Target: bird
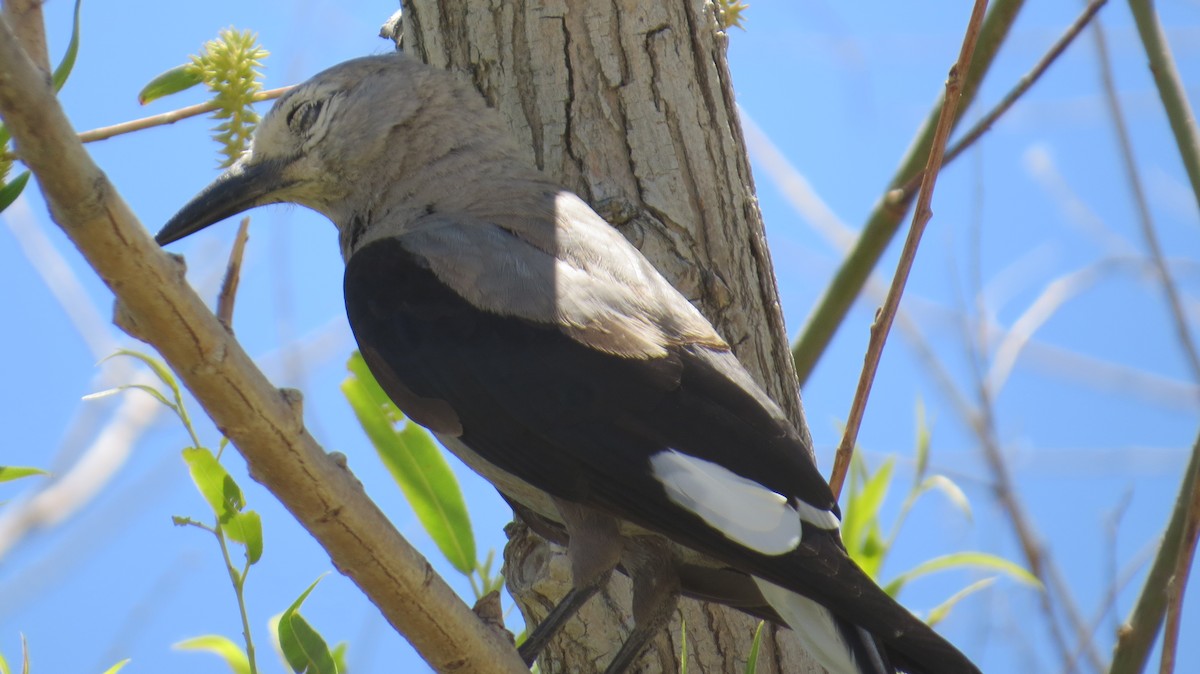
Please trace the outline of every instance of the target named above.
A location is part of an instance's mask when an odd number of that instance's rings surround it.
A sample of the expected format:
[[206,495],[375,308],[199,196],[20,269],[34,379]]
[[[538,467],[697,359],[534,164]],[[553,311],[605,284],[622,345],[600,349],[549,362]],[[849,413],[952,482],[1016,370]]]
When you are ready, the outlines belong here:
[[358,58],[333,66],[287,92],[264,117],[242,157],[176,213],[155,237],[164,246],[255,206],[287,202],[312,208],[334,222],[345,266],[344,291],[348,320],[368,368],[400,410],[491,483],[534,531],[566,545],[573,587],[519,649],[529,664],[561,625],[619,570],[632,579],[634,627],[605,670],[611,674],[630,670],[651,638],[666,626],[681,594],[721,602],[795,630],[816,660],[832,674],[947,674],[980,672],[970,659],[890,597],[849,558],[840,537],[840,507],[810,456],[808,441],[753,379],[709,321],[628,241],[580,198],[535,168],[500,117],[463,76],[397,53]]

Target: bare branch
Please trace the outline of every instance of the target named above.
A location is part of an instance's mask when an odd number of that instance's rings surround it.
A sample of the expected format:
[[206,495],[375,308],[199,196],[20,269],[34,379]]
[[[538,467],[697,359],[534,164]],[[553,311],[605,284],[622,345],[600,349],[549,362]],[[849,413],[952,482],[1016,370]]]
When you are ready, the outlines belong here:
[[1200,206],[1200,141],[1186,91],[1174,63],[1174,59],[1151,0],[1129,0],[1130,7],[1149,61],[1150,69],[1158,89],[1183,162],[1187,171],[1196,201]]
[[[1183,601],[1190,570],[1195,556],[1198,538],[1200,538],[1200,490],[1193,485],[1183,527],[1182,539],[1176,556],[1173,574],[1166,588],[1167,612],[1160,667],[1160,674],[1173,674],[1175,667],[1175,658],[1178,644]],[[1187,498],[1188,494],[1181,494],[1180,498]]]
[[[87,131],[79,134],[80,142],[88,143],[158,126],[169,125],[181,120],[200,115],[217,110],[220,106],[214,102],[206,102],[159,114]],[[281,96],[292,88],[292,85],[259,92],[252,97],[254,102],[272,100]]]
[[1122,163],[1136,208],[1139,224],[1151,259],[1156,269],[1168,305],[1170,317],[1177,334],[1181,349],[1196,382],[1200,382],[1200,356],[1197,352],[1176,285],[1167,267],[1136,164],[1126,122],[1119,103],[1104,31],[1101,23],[1097,21],[1092,25],[1105,99],[1117,139]]
[[247,216],[242,218],[231,250],[225,275],[218,298],[216,316],[232,332],[234,304],[236,297],[245,247],[248,237],[248,226],[251,218]]
[[114,338],[110,322],[103,317],[91,300],[79,279],[49,238],[39,227],[25,200],[20,198],[4,211],[4,220],[23,253],[40,276],[88,348],[92,357],[98,361],[116,350],[118,343]]
[[[0,558],[2,558],[32,531],[54,526],[76,513],[92,500],[126,462],[136,445],[136,441],[159,416],[165,408],[150,396],[139,393],[125,396],[106,425],[96,433],[93,441],[65,473],[54,475],[53,479],[35,492],[8,505],[0,514]],[[153,385],[158,381],[144,368],[135,378],[121,382],[142,385]]]
[[[1021,77],[1016,84],[1004,97],[953,144],[946,152],[945,164],[951,163],[981,138],[1041,77],[1091,21],[1108,0],[1093,0],[1085,8],[1081,14],[1055,43],[1050,48],[1028,73]],[[896,203],[908,203],[920,185],[921,174],[913,176],[902,189],[891,197]]]
[[[1027,361],[1093,388],[1099,388],[1152,400],[1156,405],[1200,411],[1200,385],[1095,357],[1037,340],[1031,335],[1019,351]],[[844,253],[854,244],[854,233],[828,206],[814,190],[807,179],[779,151],[745,111],[740,113],[748,146],[768,178],[775,182],[795,211],[810,224],[836,251]],[[959,313],[950,308],[909,292],[898,319],[902,318],[906,309],[914,315],[917,323],[926,326],[939,322],[959,321]],[[865,296],[876,302],[882,302],[888,288],[877,272],[872,272],[865,285]],[[1017,326],[1005,327],[990,319],[985,325],[988,343],[1002,344]],[[1115,251],[1130,257],[1137,252],[1120,241]],[[1008,274],[1022,278],[1031,276],[1024,267],[1015,266]],[[994,278],[991,285],[999,282]]]
[[[1142,672],[1167,610],[1167,588],[1178,567],[1180,556],[1185,550],[1184,539],[1189,535],[1195,540],[1195,527],[1199,524],[1200,506],[1197,506],[1197,494],[1200,489],[1200,436],[1195,441],[1172,513],[1153,564],[1149,572],[1134,610],[1119,632],[1117,644],[1109,674],[1133,674]],[[1189,523],[1193,528],[1191,532],[1186,531]]]
[[23,160],[36,175],[56,220],[117,296],[123,325],[154,344],[245,457],[252,475],[275,494],[327,550],[337,568],[354,580],[435,670],[527,673],[516,652],[476,618],[422,557],[395,530],[348,471],[323,452],[303,427],[298,394],[274,388],[185,282],[179,264],[159,249],[77,140],[48,82],[17,44],[7,22],[0,19],[0,112],[22,151]]
[[[899,228],[907,209],[907,204],[900,205],[887,198],[887,194],[903,186],[915,175],[921,172],[928,155],[937,121],[940,117],[944,102],[938,101],[928,115],[884,193],[873,209],[853,249],[846,257],[809,317],[791,349],[799,382],[802,387],[860,292],[867,278]],[[1024,0],[997,0],[989,12],[980,36],[978,53],[965,77],[960,108],[966,110],[1020,10]]]
[[[217,110],[220,106],[214,102],[206,102],[155,115],[128,121],[79,133],[78,138],[83,143],[89,143],[143,130],[169,124]],[[292,85],[255,93],[252,98],[254,102],[272,100],[281,96],[292,88]],[[9,153],[0,158],[9,159],[20,159],[19,153],[13,154]]]
[[945,87],[945,102],[938,121],[913,219],[888,296],[871,329],[871,337],[861,376],[847,421],[847,426],[836,454],[830,485],[835,498],[839,495],[848,468],[871,388],[886,339],[890,330],[925,227],[932,215],[930,207],[933,191],[942,163],[945,146],[955,120],[963,84],[959,75],[968,71],[983,22],[987,0],[976,0],[956,64],[950,70]]

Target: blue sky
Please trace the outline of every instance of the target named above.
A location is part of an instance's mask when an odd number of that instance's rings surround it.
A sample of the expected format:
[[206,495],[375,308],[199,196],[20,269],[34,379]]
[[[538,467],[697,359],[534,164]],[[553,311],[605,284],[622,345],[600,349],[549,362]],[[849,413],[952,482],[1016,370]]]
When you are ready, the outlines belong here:
[[[1101,93],[1092,38],[1085,34],[980,145],[943,172],[905,305],[958,386],[973,397],[962,315],[979,283],[988,290],[985,313],[1004,329],[1014,325],[1054,280],[1109,260],[1090,283],[1041,325],[994,402],[999,435],[1024,505],[1087,620],[1093,619],[1114,576],[1133,574],[1116,601],[1116,616],[1126,616],[1137,594],[1148,549],[1164,525],[1197,427],[1200,406],[1158,287],[1137,261],[1145,250]],[[177,451],[188,442],[180,426],[161,414],[141,431],[101,492],[67,520],[24,538],[0,560],[0,649],[12,662],[26,634],[35,672],[100,672],[120,658],[133,657],[128,672],[209,672],[216,666],[210,656],[172,651],[171,643],[203,633],[237,634],[241,626],[214,542],[199,531],[171,526],[170,516],[205,513]],[[749,8],[745,31],[732,30],[730,58],[739,105],[844,224],[860,227],[934,99],[960,43],[966,4],[759,2]],[[125,376],[99,358],[128,340],[107,322],[112,298],[51,221],[34,189],[0,219],[0,279],[9,290],[0,301],[10,326],[0,335],[0,418],[6,431],[1,463],[46,467],[62,473],[117,412],[143,413],[119,399],[82,403],[79,398]],[[81,131],[201,101],[198,91],[139,108],[135,93],[154,75],[181,62],[225,26],[254,29],[269,51],[266,87],[295,83],[339,61],[389,48],[375,33],[394,3],[214,2],[84,4],[80,61],[62,96],[70,118]],[[307,422],[324,447],[348,454],[350,466],[403,533],[438,564],[442,561],[365,441],[337,387],[352,345],[341,304],[341,263],[330,223],[302,208],[272,207],[255,212],[235,323],[237,335],[277,383],[305,390]],[[889,342],[860,439],[869,463],[896,454],[899,477],[883,519],[894,517],[910,473],[916,400],[924,401],[932,421],[932,465],[962,485],[974,509],[970,520],[936,494],[920,501],[883,573],[887,578],[939,553],[977,549],[1022,561],[1011,528],[995,502],[975,437],[910,344],[898,333]],[[1103,10],[1116,81],[1163,249],[1173,260],[1194,330],[1200,313],[1200,220],[1126,7],[1117,2]],[[196,119],[91,145],[92,154],[152,232],[216,173],[216,154],[204,121]],[[941,629],[988,671],[1058,671],[1059,664],[1033,591],[1005,579],[960,605]],[[835,268],[840,256],[780,187],[780,168],[754,153],[756,179],[789,329],[794,337]],[[247,501],[264,516],[267,552],[248,583],[251,614],[265,671],[283,671],[270,653],[265,624],[331,565],[326,555],[266,492],[246,477]],[[423,671],[423,665],[350,583],[333,572],[307,601],[305,615],[333,641],[348,641],[355,671]],[[822,468],[826,471],[853,393],[875,301],[860,301],[802,393]],[[1030,3],[983,87],[978,103],[990,107],[1075,17],[1077,3]],[[1200,72],[1200,9],[1193,3],[1159,3],[1181,73],[1193,97]],[[481,548],[500,548],[510,512],[488,485],[459,469]],[[183,243],[194,284],[210,299],[235,227],[229,222]],[[93,314],[82,334],[26,253],[37,232],[66,264],[51,276],[60,284],[80,283],[73,311]],[[912,584],[901,597],[914,610],[927,610],[980,575],[956,571]],[[53,0],[45,10],[55,60],[69,34],[70,2]],[[1200,670],[1200,644],[1183,640],[1178,672]],[[0,515],[18,505],[27,482],[0,486]],[[1107,657],[1115,624],[1110,613],[1096,630],[1099,653]],[[1200,601],[1187,601],[1183,628],[1195,630]],[[464,596],[471,590],[443,563],[444,574]],[[219,434],[205,423],[201,437],[214,446]],[[241,459],[230,452],[225,464],[243,474]],[[879,268],[890,279],[896,249]]]

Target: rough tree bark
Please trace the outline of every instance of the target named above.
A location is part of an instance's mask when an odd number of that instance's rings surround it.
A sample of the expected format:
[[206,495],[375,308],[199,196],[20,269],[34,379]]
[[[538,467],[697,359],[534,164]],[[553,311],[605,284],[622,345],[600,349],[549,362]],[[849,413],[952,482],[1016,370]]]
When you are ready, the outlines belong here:
[[[741,359],[806,434],[795,377],[725,57],[727,38],[718,25],[715,7],[707,1],[571,0],[493,2],[486,0],[404,0],[403,45],[408,52],[435,66],[469,72],[479,90],[502,112],[539,167],[585,199],[643,251],[662,272],[713,321]],[[757,620],[725,607],[685,600],[668,630],[657,639],[639,667],[646,672],[679,672],[680,621],[687,621],[690,672],[742,672]],[[607,663],[630,625],[628,580],[616,574],[606,592],[589,602],[579,620],[569,624],[543,657],[542,672],[587,672]],[[563,551],[516,525],[505,555],[508,585],[527,621],[540,621],[568,588],[570,572]],[[790,631],[766,628],[758,672],[822,671],[799,648]]]

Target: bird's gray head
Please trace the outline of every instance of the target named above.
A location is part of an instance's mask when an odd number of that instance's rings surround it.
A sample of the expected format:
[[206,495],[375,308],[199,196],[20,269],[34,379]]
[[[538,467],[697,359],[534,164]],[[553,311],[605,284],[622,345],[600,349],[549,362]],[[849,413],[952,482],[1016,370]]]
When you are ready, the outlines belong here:
[[[478,172],[481,164],[510,162],[519,154],[495,112],[488,110],[480,94],[453,74],[430,67],[399,54],[354,59],[324,71],[281,97],[262,121],[246,154],[170,219],[155,238],[163,246],[224,219],[263,204],[289,202],[307,206],[329,217],[341,229],[344,248],[349,229],[365,227],[372,219],[391,214],[393,221],[404,216],[395,209],[418,208],[446,197],[433,191],[461,193],[462,180],[447,179],[458,157],[471,157],[470,170]],[[430,180],[436,173],[440,179],[436,184]]]

